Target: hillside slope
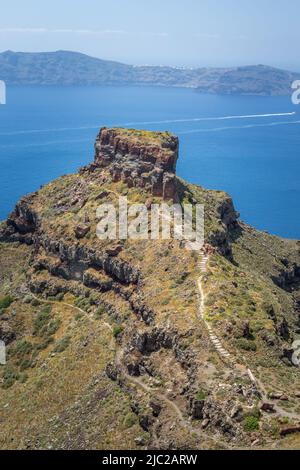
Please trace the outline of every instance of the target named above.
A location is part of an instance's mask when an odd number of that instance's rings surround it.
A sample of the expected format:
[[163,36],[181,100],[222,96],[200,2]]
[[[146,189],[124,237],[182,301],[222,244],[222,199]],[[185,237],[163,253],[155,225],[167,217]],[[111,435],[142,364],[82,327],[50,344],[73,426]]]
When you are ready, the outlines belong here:
[[197,68],[193,69],[157,66],[134,66],[95,58],[75,52],[63,51],[40,53],[27,53],[7,51],[0,54],[0,78],[10,85],[112,85],[165,86],[196,88],[199,92],[225,94],[280,95],[291,95],[291,86],[294,80],[300,79],[298,74],[262,65],[243,67],[221,68]]
[[[120,129],[102,129],[95,144],[95,161],[75,174],[62,177],[21,200],[0,230],[0,338],[7,344],[8,358],[6,366],[1,366],[2,384],[0,391],[0,447],[7,449],[119,449],[156,448],[163,449],[300,448],[300,407],[299,370],[292,362],[292,343],[299,333],[299,308],[300,254],[298,242],[285,240],[259,232],[239,221],[230,197],[221,191],[210,191],[178,179],[175,174],[179,142],[172,134]],[[205,245],[202,252],[189,251],[179,240],[131,240],[101,241],[96,234],[96,210],[100,203],[118,203],[119,195],[128,197],[129,203],[187,202],[205,204]]]

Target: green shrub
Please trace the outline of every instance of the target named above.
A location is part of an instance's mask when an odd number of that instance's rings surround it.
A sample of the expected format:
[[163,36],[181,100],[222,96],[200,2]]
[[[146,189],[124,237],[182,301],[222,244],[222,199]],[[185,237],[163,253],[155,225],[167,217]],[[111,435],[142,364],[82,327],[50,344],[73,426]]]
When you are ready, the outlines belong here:
[[32,360],[28,359],[25,359],[21,361],[19,365],[20,367],[20,371],[23,371],[31,367],[33,363],[32,364]]
[[254,341],[248,340],[244,338],[241,338],[236,340],[236,346],[240,349],[242,349],[246,351],[256,351],[257,349],[256,343]]
[[123,331],[124,327],[123,329],[123,326],[119,325],[117,325],[113,327],[113,335],[115,338],[119,336]]
[[26,355],[30,354],[31,353],[33,349],[33,345],[29,342],[26,340],[22,339],[17,341],[14,348],[10,351],[10,355],[22,358]]
[[45,349],[54,341],[53,337],[50,336],[43,341],[35,346],[35,349],[37,352]]
[[15,381],[19,379],[19,373],[13,369],[9,366],[7,366],[3,374],[3,379],[2,388],[7,389],[11,387],[15,382]]
[[34,298],[30,295],[26,295],[23,299],[23,303],[28,304],[32,303],[33,299]]
[[61,292],[56,295],[56,300],[58,301],[62,301],[64,299],[65,293],[63,292]]
[[214,294],[210,293],[207,296],[206,300],[206,304],[207,306],[211,306],[215,304],[217,300],[216,296]]
[[47,327],[47,331],[46,329],[47,336],[51,336],[56,333],[57,329],[58,330],[61,323],[62,322],[58,319],[54,320],[51,320]]
[[257,416],[251,415],[250,416],[246,416],[243,422],[243,426],[245,431],[247,432],[251,432],[255,431],[259,429],[259,419]]
[[100,305],[95,311],[95,316],[98,320],[104,313],[105,315],[106,310],[104,306],[102,305]]
[[3,311],[9,307],[14,301],[14,300],[11,296],[7,295],[7,296],[0,297],[0,312]]
[[33,334],[36,335],[36,334],[43,335],[50,320],[51,306],[45,306],[38,314],[34,321],[34,329]]
[[199,390],[196,395],[196,400],[201,401],[205,400],[207,396],[207,393],[205,391],[201,390]]
[[97,297],[95,295],[91,294],[88,299],[88,301],[91,307],[92,306],[97,304]]
[[256,407],[254,408],[249,412],[244,415],[245,417],[249,417],[253,416],[257,418],[258,419],[260,419],[261,415],[261,410],[260,412],[259,408]]
[[132,413],[129,413],[125,416],[124,421],[124,426],[126,429],[130,428],[137,423],[137,417],[136,415]]
[[28,375],[24,372],[22,372],[19,376],[19,382],[21,383],[25,383],[27,381],[28,377]]
[[84,297],[80,297],[76,298],[76,299],[74,303],[75,305],[76,306],[81,309],[87,311],[90,307],[91,305],[89,299],[88,299]]
[[54,349],[54,352],[60,353],[66,350],[70,343],[70,338],[71,337],[67,336],[58,341]]

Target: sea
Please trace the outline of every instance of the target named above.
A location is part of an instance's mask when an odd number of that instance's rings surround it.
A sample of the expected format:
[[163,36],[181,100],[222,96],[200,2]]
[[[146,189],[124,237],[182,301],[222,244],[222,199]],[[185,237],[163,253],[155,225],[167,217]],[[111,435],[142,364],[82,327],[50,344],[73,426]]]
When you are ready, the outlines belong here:
[[20,197],[27,193],[37,190],[40,186],[64,174],[71,173],[93,160],[93,147],[96,135],[102,126],[118,126],[141,129],[170,131],[180,138],[180,156],[177,169],[178,175],[188,181],[212,189],[224,190],[229,193],[242,220],[261,230],[284,237],[300,239],[300,107],[293,104],[290,97],[221,96],[201,94],[193,89],[150,87],[56,87],[7,87],[7,104],[0,106],[0,220],[5,219]]

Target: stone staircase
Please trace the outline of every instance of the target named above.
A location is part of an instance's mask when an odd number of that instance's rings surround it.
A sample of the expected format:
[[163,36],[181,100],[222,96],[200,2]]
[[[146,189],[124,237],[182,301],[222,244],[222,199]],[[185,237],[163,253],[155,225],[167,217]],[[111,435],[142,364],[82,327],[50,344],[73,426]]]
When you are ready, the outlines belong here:
[[198,286],[200,297],[200,302],[199,311],[201,320],[203,321],[208,331],[209,338],[214,347],[220,356],[225,360],[231,363],[232,365],[235,364],[235,360],[227,350],[223,346],[221,342],[214,332],[210,324],[206,321],[204,316],[205,306],[205,298],[203,286],[203,279],[202,281],[203,276],[207,271],[207,262],[210,256],[206,255],[202,255],[202,256],[198,264],[199,269],[201,274],[198,280]]

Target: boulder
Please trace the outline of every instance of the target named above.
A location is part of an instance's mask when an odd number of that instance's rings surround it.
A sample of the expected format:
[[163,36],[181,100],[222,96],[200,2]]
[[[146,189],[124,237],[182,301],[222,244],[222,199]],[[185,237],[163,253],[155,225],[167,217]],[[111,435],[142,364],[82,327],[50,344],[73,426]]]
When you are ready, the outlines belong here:
[[78,224],[75,228],[75,235],[77,239],[80,239],[85,237],[89,232],[91,228],[89,224],[81,223],[82,224]]
[[152,410],[152,412],[154,417],[158,417],[160,415],[162,407],[160,403],[155,399],[152,399],[149,404]]
[[198,400],[194,398],[191,398],[189,402],[189,413],[193,420],[199,420],[203,419],[203,409],[205,404],[205,400]]
[[291,434],[300,433],[300,426],[293,426],[295,427],[291,427],[285,428],[280,431],[280,435],[283,437]]
[[275,409],[274,405],[270,403],[264,402],[261,406],[261,410],[268,413],[274,413],[276,412]]
[[2,340],[6,345],[12,342],[16,337],[15,333],[9,325],[5,322],[1,322],[0,325],[0,340]]
[[113,257],[117,256],[122,250],[123,248],[123,246],[119,244],[120,245],[116,245],[107,249],[106,250],[107,255]]
[[117,381],[118,377],[118,370],[114,363],[108,363],[105,370],[106,372],[107,377],[114,381]]
[[278,400],[287,401],[290,399],[282,392],[273,392],[269,393],[269,398],[273,400]]

